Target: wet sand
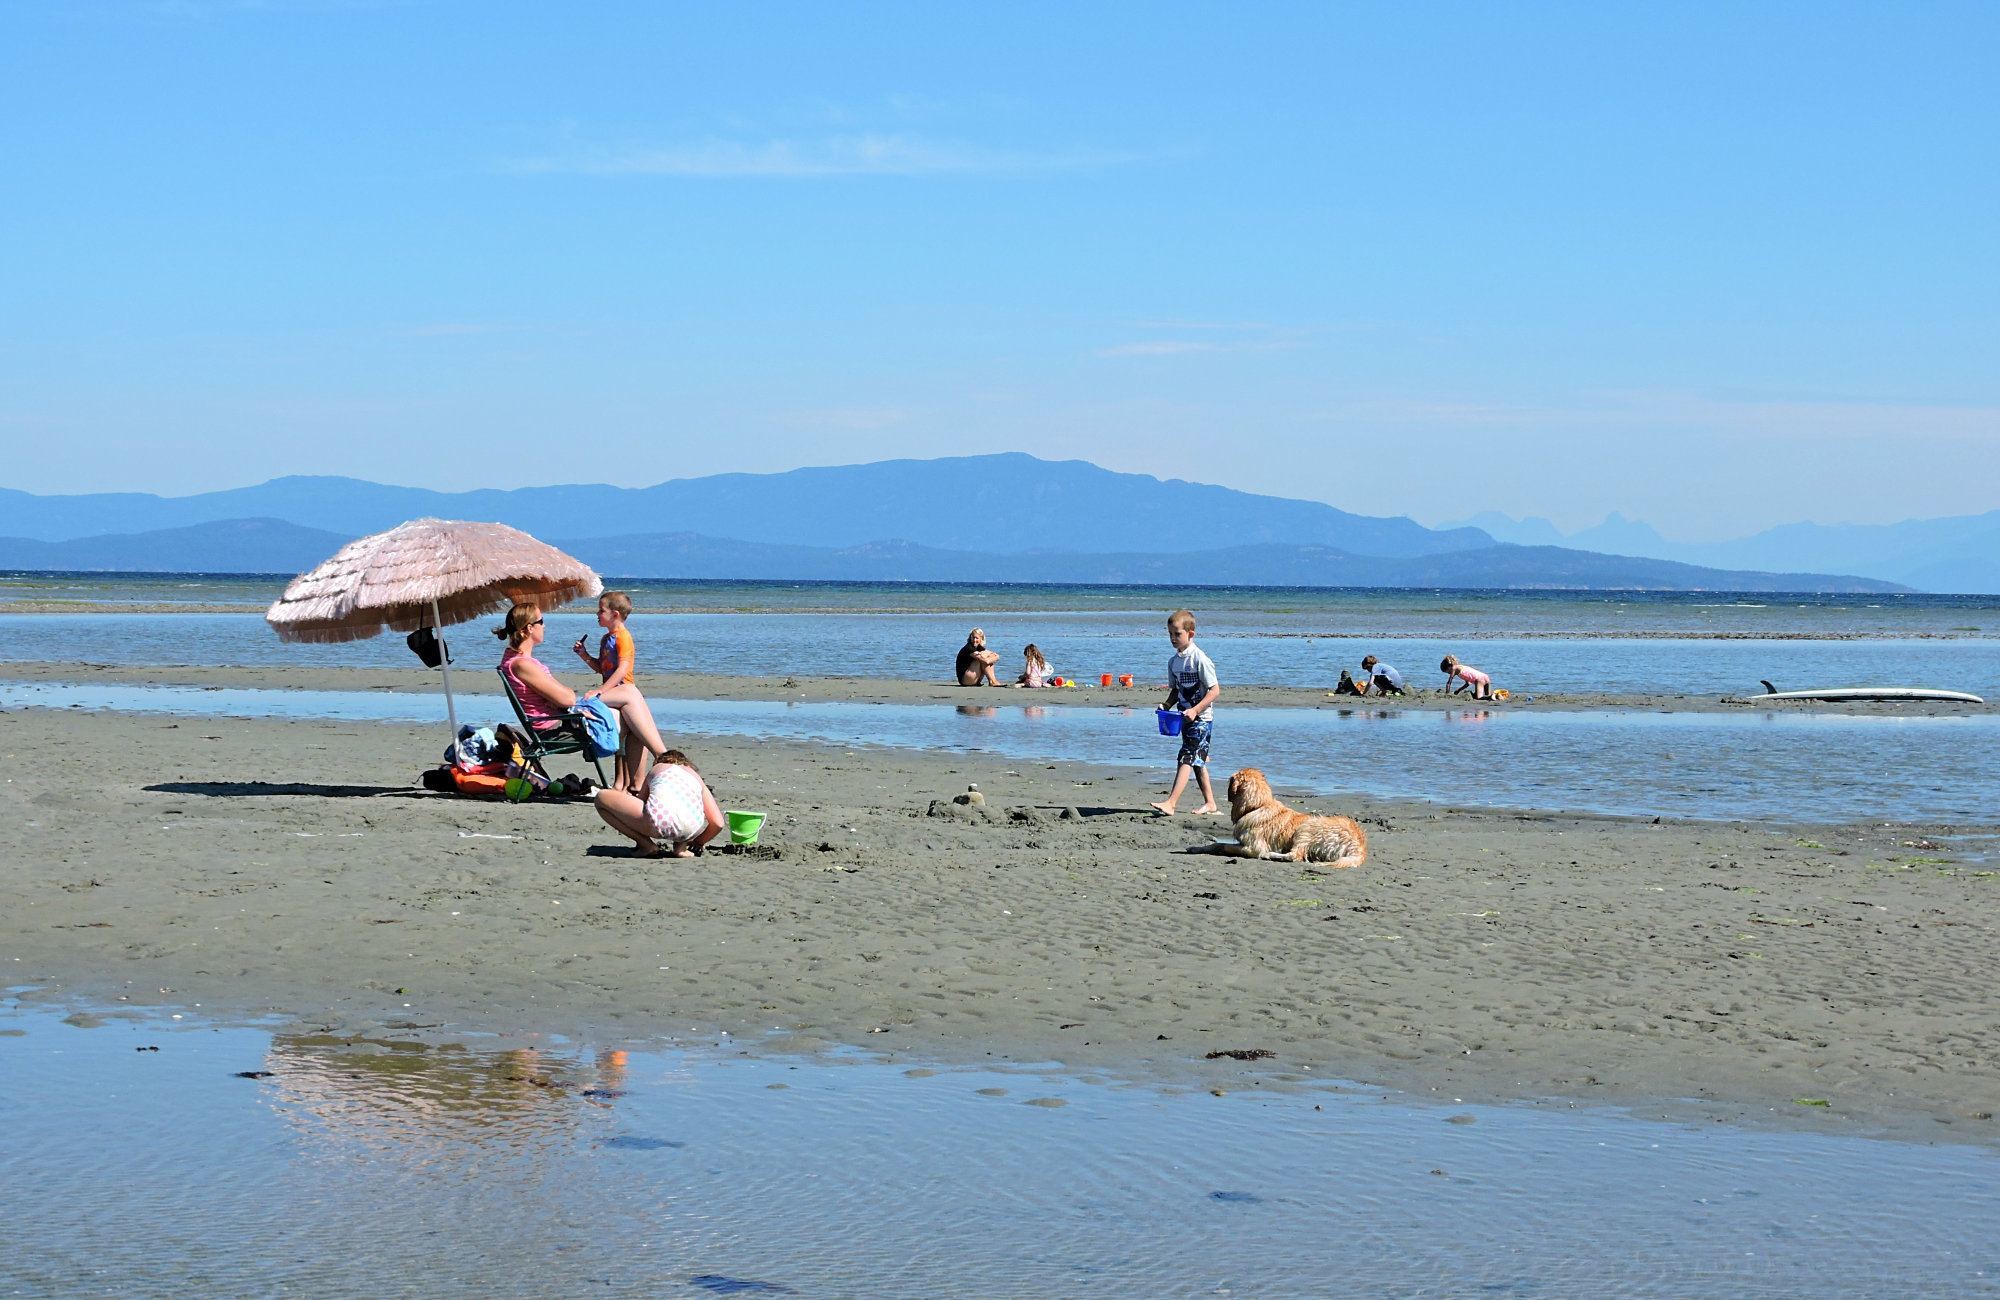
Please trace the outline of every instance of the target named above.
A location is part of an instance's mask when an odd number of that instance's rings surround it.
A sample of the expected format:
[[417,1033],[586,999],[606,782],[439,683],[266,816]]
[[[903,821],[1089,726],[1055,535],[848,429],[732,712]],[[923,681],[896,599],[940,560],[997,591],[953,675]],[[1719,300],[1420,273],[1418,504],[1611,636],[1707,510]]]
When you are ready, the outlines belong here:
[[[1896,716],[1966,716],[1995,707],[1989,704],[1779,701],[1763,702],[1735,694],[1570,692],[1517,694],[1504,701],[1474,701],[1464,694],[1449,697],[1441,690],[1414,688],[1401,697],[1337,696],[1326,686],[1287,687],[1224,685],[1226,707],[1433,710],[1473,707],[1546,711],[1640,710],[1664,712],[1731,712],[1754,711]],[[645,692],[690,699],[824,702],[1066,707],[1153,707],[1164,697],[1164,686],[1046,688],[1034,690],[1000,687],[961,688],[949,683],[856,677],[766,677],[673,673],[641,677]],[[416,666],[399,669],[221,666],[120,666],[73,662],[0,662],[0,680],[243,688],[382,691],[437,694],[442,675]],[[489,664],[454,669],[455,689],[494,694],[497,681]]]
[[[442,741],[443,726],[177,718],[20,709],[0,715],[0,810],[10,841],[0,869],[0,967],[35,1000],[194,1007],[213,1017],[275,1016],[312,1030],[451,1041],[472,1033],[560,1032],[614,1040],[729,1036],[781,1051],[841,1044],[933,1060],[1040,1062],[1234,1093],[1335,1076],[1451,1099],[1630,1105],[1649,1113],[1977,1143],[2000,1141],[2000,1027],[1980,979],[1995,966],[1994,876],[1955,846],[1952,826],[1886,826],[1788,829],[1319,800],[1305,805],[1363,817],[1372,839],[1368,865],[1333,874],[1187,852],[1227,833],[1226,822],[1144,812],[1163,784],[1110,770],[965,756],[747,741],[702,741],[691,749],[725,806],[769,811],[761,849],[679,862],[633,860],[585,804],[489,804],[424,793],[413,784]],[[982,809],[948,802],[971,781],[986,794]],[[1255,1062],[1205,1058],[1220,1051],[1271,1052]]]

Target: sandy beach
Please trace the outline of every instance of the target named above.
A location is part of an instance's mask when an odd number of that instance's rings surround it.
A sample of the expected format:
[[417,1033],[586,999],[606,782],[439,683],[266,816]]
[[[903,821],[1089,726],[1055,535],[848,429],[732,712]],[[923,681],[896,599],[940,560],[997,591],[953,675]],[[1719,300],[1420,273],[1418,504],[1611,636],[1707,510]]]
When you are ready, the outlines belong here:
[[[1999,956],[1990,903],[2000,878],[1961,857],[1948,826],[1777,827],[1470,810],[1422,803],[1295,801],[1363,818],[1373,842],[1367,866],[1336,874],[1190,852],[1227,833],[1227,821],[1148,814],[1168,775],[903,751],[707,739],[689,748],[726,806],[769,810],[764,845],[687,862],[634,861],[585,804],[485,804],[417,790],[444,727],[16,710],[5,714],[1,798],[10,841],[0,879],[0,960],[34,1000],[198,1007],[210,1017],[274,1016],[316,1029],[449,1041],[470,1033],[568,1033],[637,1041],[722,1035],[781,1051],[841,1044],[924,1059],[1037,1062],[1231,1093],[1333,1076],[1443,1097],[1635,1106],[1646,1112],[1983,1144],[2000,1138],[2000,1026],[1973,978]],[[132,681],[422,689],[416,673],[143,669]],[[118,671],[16,665],[7,675],[120,681]],[[886,684],[795,682],[729,688],[856,694]],[[965,698],[951,687],[900,687],[886,698]],[[982,809],[949,802],[971,782],[986,795]],[[1205,1058],[1222,1051],[1270,1052],[1253,1062]],[[657,701],[669,737],[673,701]]]

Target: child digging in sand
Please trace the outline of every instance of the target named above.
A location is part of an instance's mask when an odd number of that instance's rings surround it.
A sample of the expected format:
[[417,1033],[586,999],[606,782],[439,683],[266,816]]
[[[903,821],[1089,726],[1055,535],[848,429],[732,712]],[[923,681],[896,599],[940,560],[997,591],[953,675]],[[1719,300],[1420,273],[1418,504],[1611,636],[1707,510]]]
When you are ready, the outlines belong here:
[[1468,689],[1473,699],[1484,700],[1493,698],[1490,675],[1476,668],[1461,664],[1453,655],[1446,655],[1439,667],[1446,676],[1447,695],[1456,694]]
[[1193,641],[1197,621],[1189,610],[1181,609],[1168,616],[1167,625],[1170,641],[1175,650],[1168,668],[1168,694],[1162,708],[1178,709],[1183,717],[1176,777],[1166,799],[1149,805],[1162,814],[1172,815],[1192,773],[1196,777],[1204,803],[1194,811],[1199,815],[1215,815],[1217,810],[1207,768],[1212,721],[1211,707],[1219,694],[1219,682],[1213,662]]
[[644,779],[644,800],[622,789],[598,790],[595,805],[605,823],[633,840],[640,856],[691,858],[724,827],[724,817],[703,778],[683,752],[669,748]]
[[1375,655],[1369,654],[1362,659],[1361,664],[1366,679],[1361,688],[1361,693],[1366,694],[1371,687],[1379,695],[1401,695],[1405,693],[1402,675],[1393,667],[1380,661]]

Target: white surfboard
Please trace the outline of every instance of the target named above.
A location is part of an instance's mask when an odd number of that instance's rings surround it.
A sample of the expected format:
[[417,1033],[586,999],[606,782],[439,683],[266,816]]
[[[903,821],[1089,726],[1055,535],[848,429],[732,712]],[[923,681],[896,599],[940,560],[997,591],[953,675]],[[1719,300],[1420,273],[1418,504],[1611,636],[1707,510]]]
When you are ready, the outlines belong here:
[[1831,702],[1882,701],[1952,702],[1984,705],[1983,697],[1964,692],[1929,688],[1886,686],[1869,686],[1777,691],[1764,681],[1767,693],[1742,697],[1749,702],[1776,701],[1827,701]]

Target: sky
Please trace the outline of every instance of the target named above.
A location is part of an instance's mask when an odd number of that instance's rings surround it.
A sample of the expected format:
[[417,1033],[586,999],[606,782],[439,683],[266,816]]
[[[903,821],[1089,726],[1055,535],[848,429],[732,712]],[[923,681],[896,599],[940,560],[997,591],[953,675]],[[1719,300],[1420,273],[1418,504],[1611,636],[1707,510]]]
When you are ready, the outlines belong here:
[[401,0],[10,0],[0,14],[0,486],[39,492],[199,492],[291,474],[334,474],[448,489],[573,482],[643,485],[701,474],[1007,450],[1443,522],[1490,509],[1578,528],[1617,510],[1679,540],[1720,540],[1788,521],[1884,522],[2000,508],[2000,4],[1435,4],[583,5]]

